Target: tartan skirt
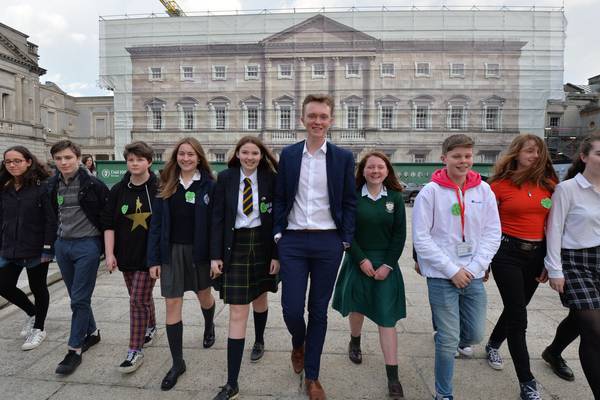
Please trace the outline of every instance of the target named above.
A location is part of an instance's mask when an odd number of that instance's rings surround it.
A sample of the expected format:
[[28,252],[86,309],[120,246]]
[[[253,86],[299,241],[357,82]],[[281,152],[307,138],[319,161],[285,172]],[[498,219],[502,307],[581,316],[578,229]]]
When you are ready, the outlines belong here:
[[561,255],[563,270],[565,281],[564,292],[561,296],[561,300],[564,306],[576,310],[583,310],[600,309],[600,246],[583,249],[561,249]]
[[234,237],[231,262],[226,271],[221,277],[220,294],[220,298],[227,304],[249,304],[263,293],[269,291],[274,293],[277,292],[278,284],[277,275],[269,275],[270,264],[267,260],[260,234],[260,227],[252,228],[236,229]]

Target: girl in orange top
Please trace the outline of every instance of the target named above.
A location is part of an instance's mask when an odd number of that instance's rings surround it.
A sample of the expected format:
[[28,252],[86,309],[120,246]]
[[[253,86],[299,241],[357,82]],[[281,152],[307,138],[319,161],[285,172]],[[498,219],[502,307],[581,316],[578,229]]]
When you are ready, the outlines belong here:
[[546,253],[544,232],[546,219],[552,204],[551,196],[558,179],[551,163],[548,151],[542,139],[535,135],[523,134],[514,139],[505,155],[496,163],[494,175],[488,181],[497,198],[502,231],[501,245],[491,264],[492,272],[503,301],[504,309],[489,339],[486,349],[489,366],[495,369],[503,369],[503,362],[498,350],[506,338],[520,384],[521,399],[540,399],[535,379],[531,372],[526,340],[527,314],[526,307],[538,286],[544,269],[544,258]]

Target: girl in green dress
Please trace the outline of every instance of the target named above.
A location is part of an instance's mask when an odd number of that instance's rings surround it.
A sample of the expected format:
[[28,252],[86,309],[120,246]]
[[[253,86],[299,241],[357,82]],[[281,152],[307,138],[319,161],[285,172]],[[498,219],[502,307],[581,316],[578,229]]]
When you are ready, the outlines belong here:
[[349,345],[349,359],[358,365],[363,361],[360,346],[361,331],[365,315],[379,326],[380,343],[384,356],[390,397],[395,399],[403,398],[403,390],[398,378],[396,322],[406,316],[404,285],[398,261],[404,246],[406,235],[406,223],[404,203],[401,192],[402,188],[387,157],[381,152],[370,152],[359,162],[356,178],[357,194],[358,198],[355,235],[350,250],[346,255],[337,282],[332,306],[344,316],[349,315],[351,338]]

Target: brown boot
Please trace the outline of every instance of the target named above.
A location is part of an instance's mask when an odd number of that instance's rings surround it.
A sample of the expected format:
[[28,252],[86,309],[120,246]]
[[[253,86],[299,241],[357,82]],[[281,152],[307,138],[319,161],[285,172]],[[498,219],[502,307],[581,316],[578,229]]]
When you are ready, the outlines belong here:
[[294,371],[296,374],[300,374],[304,368],[304,345],[296,349],[293,349],[291,353],[291,360]]
[[310,400],[326,400],[326,396],[323,388],[318,380],[305,379],[305,383],[306,391]]

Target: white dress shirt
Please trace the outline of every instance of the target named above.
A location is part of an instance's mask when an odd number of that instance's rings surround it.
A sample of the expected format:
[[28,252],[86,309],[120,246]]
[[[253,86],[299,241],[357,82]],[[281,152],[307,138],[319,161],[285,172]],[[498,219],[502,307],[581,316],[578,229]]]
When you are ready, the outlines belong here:
[[375,196],[372,196],[368,190],[367,185],[365,182],[361,190],[361,196],[363,197],[367,197],[374,201],[378,200],[382,197],[387,196],[387,189],[384,184],[383,186],[382,184],[380,192]]
[[561,248],[570,249],[582,249],[600,246],[600,191],[596,190],[590,182],[581,174],[577,174],[574,178],[562,182],[556,186],[552,199],[552,206],[547,220],[546,229],[547,253],[545,260],[545,266],[548,271],[548,276],[552,278],[559,278],[563,277],[561,257]]
[[187,190],[192,184],[195,181],[200,181],[201,179],[201,175],[199,171],[197,170],[196,170],[192,178],[189,182],[185,183],[180,173],[179,180],[179,181],[183,188]]
[[259,197],[257,177],[257,169],[248,177],[251,181],[251,185],[253,204],[253,209],[250,215],[246,216],[243,211],[243,193],[245,185],[244,180],[246,177],[242,169],[240,167],[240,180],[238,198],[238,204],[235,225],[235,229],[246,228],[253,228],[261,225],[259,210]]
[[337,229],[331,214],[328,190],[326,156],[326,140],[321,147],[312,155],[308,152],[305,141],[302,157],[300,175],[297,191],[293,206],[288,217],[288,230],[303,230],[307,229],[324,230]]

